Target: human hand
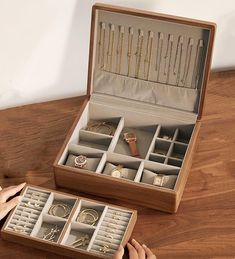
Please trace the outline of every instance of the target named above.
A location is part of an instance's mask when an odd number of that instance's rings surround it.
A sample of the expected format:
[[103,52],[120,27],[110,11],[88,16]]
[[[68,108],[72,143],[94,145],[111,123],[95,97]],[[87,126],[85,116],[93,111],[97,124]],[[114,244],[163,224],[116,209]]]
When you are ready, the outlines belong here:
[[10,210],[14,208],[21,200],[22,197],[20,196],[15,197],[9,201],[7,202],[8,199],[13,196],[21,190],[22,190],[26,183],[22,183],[22,184],[15,186],[11,186],[0,190],[0,220],[4,218]]
[[[144,258],[151,259],[157,259],[157,258],[147,246],[143,244],[142,246],[134,239],[132,239],[130,244],[129,242],[127,245],[127,246],[129,253],[129,259],[146,259]],[[123,258],[124,253],[124,249],[121,245],[118,250],[116,252],[113,257],[113,259],[119,259]]]

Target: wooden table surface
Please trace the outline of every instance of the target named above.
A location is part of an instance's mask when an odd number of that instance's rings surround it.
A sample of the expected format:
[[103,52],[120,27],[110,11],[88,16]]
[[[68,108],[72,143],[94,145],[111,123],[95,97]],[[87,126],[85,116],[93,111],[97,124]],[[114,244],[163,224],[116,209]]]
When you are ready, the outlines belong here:
[[[134,231],[133,236],[142,243],[146,243],[157,254],[158,258],[188,258],[235,258],[235,72],[230,71],[212,74],[209,84],[202,121],[202,125],[199,135],[199,144],[193,160],[193,164],[178,212],[173,215],[139,207],[126,203],[113,200],[110,202],[138,209],[139,214],[137,224]],[[32,105],[0,111],[0,186],[5,187],[25,181],[29,183],[45,187],[54,188],[53,171],[52,164],[71,126],[83,100],[81,97],[67,99]],[[0,239],[0,258],[63,258],[53,254],[10,243]],[[96,196],[95,198],[99,200],[105,200]]]

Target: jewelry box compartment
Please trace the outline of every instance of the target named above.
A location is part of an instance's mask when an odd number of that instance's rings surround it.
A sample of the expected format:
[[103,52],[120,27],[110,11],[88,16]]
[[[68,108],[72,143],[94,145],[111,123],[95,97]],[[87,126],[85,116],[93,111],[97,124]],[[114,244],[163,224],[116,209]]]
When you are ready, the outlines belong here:
[[21,202],[9,215],[2,229],[2,237],[7,240],[38,248],[59,254],[73,257],[86,258],[111,258],[118,248],[120,244],[125,245],[129,239],[133,230],[137,216],[137,212],[132,210],[78,197],[73,195],[50,190],[34,186],[27,185],[23,190],[21,194],[23,197]]
[[[144,112],[134,109],[127,110],[123,107],[106,105],[96,102],[90,101],[85,107],[69,139],[66,140],[66,145],[59,156],[55,166],[55,176],[56,184],[59,186],[112,198],[124,199],[135,203],[139,203],[145,198],[135,194],[138,192],[143,192],[151,196],[148,202],[144,202],[145,206],[171,212],[175,211],[177,206],[176,199],[177,186],[179,185],[184,173],[184,162],[193,150],[190,146],[195,139],[198,129],[195,124],[184,121],[180,118],[167,118],[159,114],[149,113],[147,117]],[[106,150],[80,145],[79,140],[80,131],[86,129],[90,120],[103,124],[102,118],[108,124],[110,118],[118,118],[118,122],[108,149]],[[139,157],[133,157],[129,146],[127,142],[123,140],[127,128],[136,135],[136,145],[140,155]],[[86,161],[85,166],[76,164],[75,159],[82,156]],[[160,203],[157,197],[166,195],[167,205]],[[120,192],[113,192],[114,186],[118,186]],[[90,130],[91,135],[97,133]],[[128,196],[126,193],[128,187]]]

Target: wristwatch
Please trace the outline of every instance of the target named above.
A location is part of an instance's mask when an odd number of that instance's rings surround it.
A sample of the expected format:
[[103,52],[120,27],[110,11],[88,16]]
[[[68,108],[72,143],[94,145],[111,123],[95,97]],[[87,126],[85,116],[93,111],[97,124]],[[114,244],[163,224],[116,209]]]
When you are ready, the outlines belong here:
[[155,176],[153,181],[153,185],[159,186],[163,186],[164,180],[165,175],[161,174],[156,174],[156,176]]
[[122,178],[122,170],[123,166],[121,165],[116,166],[113,170],[112,169],[111,176],[118,178]]
[[75,167],[80,168],[84,168],[87,163],[87,157],[83,155],[78,155],[80,156],[75,157],[74,161]]
[[126,132],[128,133],[124,133],[124,140],[129,144],[130,150],[132,154],[132,156],[136,157],[140,157],[136,142],[137,142],[137,138],[135,134],[132,132]]

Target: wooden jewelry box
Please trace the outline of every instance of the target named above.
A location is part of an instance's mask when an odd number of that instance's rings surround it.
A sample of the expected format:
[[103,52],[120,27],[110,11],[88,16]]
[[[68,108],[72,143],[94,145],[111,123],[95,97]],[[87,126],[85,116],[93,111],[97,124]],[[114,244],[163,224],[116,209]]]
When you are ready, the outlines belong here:
[[172,213],[177,211],[190,169],[199,130],[210,67],[215,30],[215,24],[196,20],[100,4],[95,4],[92,10],[90,48],[87,98],[54,163],[55,181],[58,186],[65,187],[110,198],[116,198],[133,202],[140,205]]
[[129,239],[133,230],[137,217],[137,212],[132,210],[95,201],[96,200],[85,199],[80,197],[46,189],[35,186],[27,185],[22,192],[23,198],[19,205],[11,212],[4,225],[1,232],[2,238],[11,241],[63,255],[78,258],[90,259],[99,258],[111,258],[120,245],[125,246]]

